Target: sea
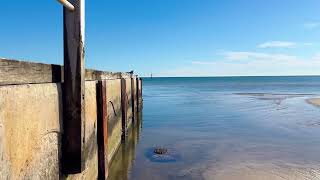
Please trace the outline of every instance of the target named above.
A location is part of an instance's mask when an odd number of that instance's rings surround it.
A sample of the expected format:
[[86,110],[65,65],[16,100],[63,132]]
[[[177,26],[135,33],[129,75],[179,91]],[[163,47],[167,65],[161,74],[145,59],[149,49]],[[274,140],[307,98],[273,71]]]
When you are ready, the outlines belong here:
[[[168,180],[193,179],[197,180],[208,179],[216,180],[287,179],[320,179],[320,108],[307,102],[308,99],[320,97],[320,76],[270,76],[266,77],[261,76],[257,77],[167,77],[143,78],[143,108],[138,114],[134,126],[130,129],[128,141],[123,142],[110,166],[109,179],[118,180]],[[165,149],[165,154],[157,154],[153,151],[157,148]]]

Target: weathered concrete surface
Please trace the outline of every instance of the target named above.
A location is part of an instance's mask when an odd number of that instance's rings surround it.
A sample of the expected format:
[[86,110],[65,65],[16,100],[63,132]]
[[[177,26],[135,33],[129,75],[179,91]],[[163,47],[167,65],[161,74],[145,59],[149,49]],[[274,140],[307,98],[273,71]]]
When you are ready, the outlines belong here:
[[70,175],[66,178],[69,179],[97,179],[98,175],[98,157],[97,134],[97,111],[96,88],[96,81],[86,81],[85,84],[85,120],[84,147],[83,152],[85,160],[85,168],[83,172],[78,174]]
[[108,134],[108,161],[110,162],[115,153],[120,145],[121,141],[122,129],[122,115],[121,110],[122,112],[121,101],[121,82],[120,78],[115,80],[108,80],[107,83],[107,104]]
[[61,130],[60,126],[62,119],[62,109],[61,84],[48,84],[21,85],[13,86],[0,86],[0,173],[0,179],[59,179],[59,172],[60,142]]

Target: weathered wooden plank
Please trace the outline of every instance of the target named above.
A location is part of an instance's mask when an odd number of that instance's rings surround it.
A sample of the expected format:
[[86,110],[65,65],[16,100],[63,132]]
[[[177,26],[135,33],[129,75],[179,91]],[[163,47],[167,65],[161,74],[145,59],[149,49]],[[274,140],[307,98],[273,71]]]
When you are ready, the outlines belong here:
[[[59,65],[38,63],[22,61],[7,59],[0,58],[0,85],[30,84],[51,83],[58,83],[63,82],[64,78],[64,67]],[[85,69],[85,80],[92,80],[111,79],[130,78],[130,74],[126,73],[118,72],[112,72],[95,70],[89,69]]]
[[87,69],[85,74],[86,80],[94,80],[111,79],[120,79],[122,77],[122,73],[119,72],[117,73],[103,71],[99,71],[95,70]]
[[122,117],[121,96],[121,79],[117,79],[115,80],[106,80],[107,82],[107,106],[108,134],[108,159],[110,163],[116,153],[121,143],[122,129]]
[[139,90],[140,88],[139,81],[140,83],[139,78],[136,77],[135,80],[136,78],[136,89],[135,93],[136,91],[136,96],[137,110],[135,111],[140,112],[140,95]]
[[142,78],[139,78],[139,98],[140,96],[139,103],[140,109],[142,109],[143,100],[143,96],[142,92],[144,92],[142,90],[143,86],[142,88],[143,84],[143,82]]
[[131,95],[132,90],[131,86],[132,86],[131,82],[131,78],[127,79],[125,79],[126,83],[126,92],[127,114],[127,122],[126,120],[127,124],[127,130],[130,129],[133,121],[132,104],[132,93]]
[[63,91],[64,103],[64,120],[63,124],[64,128],[63,141],[63,166],[65,173],[79,173],[84,170],[86,157],[84,157],[84,127],[85,118],[84,109],[85,83],[84,48],[84,26],[85,24],[84,19],[85,15],[84,14],[85,0],[70,0],[70,3],[74,5],[74,11],[69,11],[65,7],[63,11],[64,29],[64,87]]
[[[143,81],[141,77],[140,79],[140,96],[143,97],[143,93],[142,88],[143,90],[142,86],[143,88]],[[142,98],[141,97],[141,99],[142,99]]]
[[109,79],[113,79],[130,78],[131,76],[130,74],[121,72],[113,72],[103,71],[88,69],[86,69],[85,76],[86,80],[98,80]]
[[103,80],[98,82],[97,100],[98,102],[98,121],[97,126],[98,132],[97,130],[98,142],[98,179],[106,179],[108,176],[108,125],[107,120],[108,122],[107,115],[107,96],[106,89],[107,87],[106,80]]
[[62,101],[61,84],[53,84],[41,84],[14,86],[1,86],[0,89],[0,172],[0,179],[59,179],[60,161],[60,136],[63,131],[61,127],[62,115]]
[[62,67],[58,65],[26,62],[14,60],[12,60],[0,58],[0,85],[20,84],[33,83],[50,83],[61,82],[62,80],[62,71],[63,71]]
[[121,98],[122,114],[122,140],[125,140],[127,135],[127,106],[128,108],[127,99],[127,94],[126,85],[126,81],[123,77],[121,80]]
[[135,99],[135,89],[134,78],[131,78],[131,99],[132,103],[131,101],[132,111],[132,122],[134,122],[136,118],[135,115],[136,113],[135,102],[136,104]]

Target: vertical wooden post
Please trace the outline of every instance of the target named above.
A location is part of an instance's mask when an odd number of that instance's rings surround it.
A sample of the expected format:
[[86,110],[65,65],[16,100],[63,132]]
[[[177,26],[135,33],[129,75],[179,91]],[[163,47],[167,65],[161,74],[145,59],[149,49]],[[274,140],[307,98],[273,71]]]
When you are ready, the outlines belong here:
[[136,77],[135,80],[136,78],[136,98],[137,108],[137,112],[140,112],[140,101],[139,88],[140,90],[139,84],[140,80],[139,82],[139,78]]
[[78,173],[84,171],[85,159],[83,155],[84,143],[84,106],[85,82],[84,48],[84,30],[85,16],[84,12],[85,4],[85,0],[70,0],[70,2],[74,7],[74,11],[70,11],[64,7],[63,14],[64,38],[64,87],[63,91],[64,103],[64,119],[63,126],[64,124],[63,145],[63,168],[66,173]]
[[126,79],[122,78],[121,79],[121,99],[122,115],[122,140],[126,140],[125,139],[127,135],[127,108],[128,110],[127,101],[126,82]]
[[139,85],[139,89],[140,99],[140,105],[142,109],[143,96],[142,92],[143,92],[142,88],[143,90],[143,83],[142,78],[139,78],[139,83],[140,81]]
[[135,94],[134,96],[135,92],[135,88],[134,79],[131,74],[131,98],[132,114],[132,123],[134,123],[136,117],[135,116],[136,113],[135,108]]
[[107,120],[108,122],[107,115],[107,98],[106,89],[107,87],[106,80],[103,80],[98,82],[97,100],[98,108],[98,121],[97,125],[98,151],[98,179],[106,179],[108,176],[108,131]]

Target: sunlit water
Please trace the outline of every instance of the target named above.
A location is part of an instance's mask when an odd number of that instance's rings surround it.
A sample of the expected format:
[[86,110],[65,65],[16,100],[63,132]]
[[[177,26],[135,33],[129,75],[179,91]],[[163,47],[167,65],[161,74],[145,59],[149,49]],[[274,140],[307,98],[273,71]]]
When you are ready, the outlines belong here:
[[[143,89],[144,107],[139,120],[135,127],[130,130],[128,142],[122,145],[110,168],[110,179],[132,179],[136,180],[179,179],[320,179],[320,109],[305,102],[306,99],[320,96],[320,77],[242,77],[230,78],[147,78],[143,80]],[[175,156],[180,157],[176,161],[162,162],[153,161],[146,152],[156,146],[166,147],[173,151]]]

